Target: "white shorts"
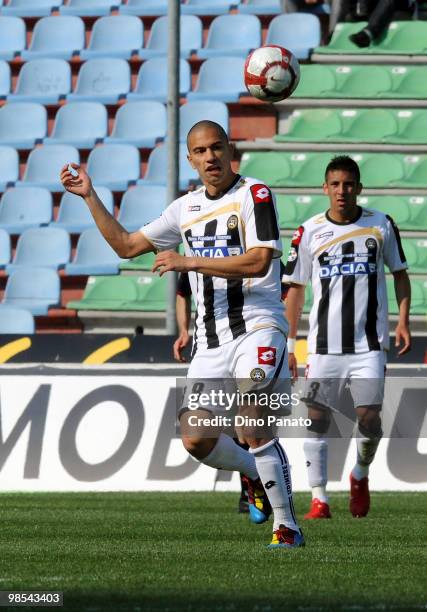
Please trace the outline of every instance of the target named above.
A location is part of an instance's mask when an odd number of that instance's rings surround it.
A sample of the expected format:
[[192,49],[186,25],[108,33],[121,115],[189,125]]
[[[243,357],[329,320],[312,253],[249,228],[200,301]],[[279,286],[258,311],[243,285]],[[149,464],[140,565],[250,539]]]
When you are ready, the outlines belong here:
[[333,410],[340,410],[340,404],[347,388],[350,392],[355,407],[370,406],[381,406],[384,395],[384,382],[386,363],[386,355],[384,351],[372,351],[364,353],[331,355],[309,354],[306,370],[306,385],[304,401],[309,405],[329,408]]
[[[187,382],[182,409],[188,408],[188,397],[190,393],[209,393],[220,390],[231,393],[238,391],[242,394],[277,393],[290,396],[291,392],[290,376],[288,366],[287,340],[283,332],[273,327],[254,330],[242,335],[234,340],[214,349],[203,349],[199,347],[191,362],[187,376]],[[216,405],[212,402],[204,408],[214,413],[223,411],[223,405]],[[278,414],[290,414],[290,401],[288,406],[285,410],[279,409]]]

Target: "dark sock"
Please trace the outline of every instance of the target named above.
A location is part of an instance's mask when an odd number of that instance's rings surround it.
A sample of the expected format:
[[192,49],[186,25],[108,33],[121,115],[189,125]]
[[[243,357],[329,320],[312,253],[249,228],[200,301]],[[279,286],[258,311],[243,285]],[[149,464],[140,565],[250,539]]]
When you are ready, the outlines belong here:
[[361,48],[365,48],[370,46],[372,39],[372,38],[368,30],[364,29],[356,33],[349,36],[349,39],[356,45]]

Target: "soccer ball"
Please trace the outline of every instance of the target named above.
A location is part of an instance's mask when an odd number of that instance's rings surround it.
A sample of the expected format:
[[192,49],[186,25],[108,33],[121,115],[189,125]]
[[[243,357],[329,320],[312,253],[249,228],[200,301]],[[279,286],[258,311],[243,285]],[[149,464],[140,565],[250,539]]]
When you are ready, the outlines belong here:
[[244,71],[244,78],[245,84],[250,94],[256,98],[269,102],[276,102],[284,99],[290,96],[297,86],[300,78],[300,70],[298,62],[294,55],[288,50],[282,47],[275,45],[269,45],[255,49],[246,59]]

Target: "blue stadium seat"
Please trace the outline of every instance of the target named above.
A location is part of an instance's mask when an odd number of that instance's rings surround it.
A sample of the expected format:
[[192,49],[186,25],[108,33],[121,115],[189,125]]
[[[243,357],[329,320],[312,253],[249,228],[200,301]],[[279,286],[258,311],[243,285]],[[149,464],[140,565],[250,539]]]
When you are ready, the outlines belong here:
[[282,11],[281,4],[280,0],[247,0],[247,2],[239,4],[239,12],[245,14],[268,15],[275,14],[273,15],[280,14]]
[[202,64],[199,72],[196,86],[194,91],[188,93],[187,98],[190,100],[217,100],[225,102],[237,102],[240,94],[246,92],[243,77],[245,59],[238,57],[217,57],[208,59]]
[[16,149],[6,146],[0,146],[0,191],[3,191],[17,181],[19,176],[19,157]]
[[11,307],[0,304],[0,334],[35,334],[35,324],[33,314],[28,310]]
[[75,16],[56,16],[42,18],[36,24],[33,33],[30,46],[28,50],[21,53],[22,58],[25,60],[37,59],[41,57],[52,57],[65,59],[69,59],[74,55],[78,54],[85,46],[85,28],[83,20]]
[[116,114],[113,130],[110,137],[105,138],[105,143],[116,144],[131,144],[137,147],[146,147],[153,148],[157,141],[165,139],[167,127],[167,116],[165,106],[159,102],[153,101],[136,101],[130,102],[120,107]]
[[34,315],[47,315],[49,307],[60,305],[60,280],[56,271],[48,268],[27,266],[27,267],[18,269],[10,275],[6,284],[3,305],[20,308],[29,310]]
[[[167,160],[167,147],[162,144],[152,150],[148,162],[147,169],[143,179],[138,180],[138,185],[166,185],[167,179],[166,171],[168,163]],[[199,178],[195,170],[192,169],[187,158],[187,148],[185,143],[180,143],[179,160],[179,186],[180,190],[184,190],[188,187],[189,183],[199,183]]]
[[232,15],[223,15],[215,18],[212,23],[209,29],[207,41],[205,47],[198,50],[198,56],[203,59],[211,57],[228,56],[246,57],[251,49],[261,46],[261,25],[259,19],[254,15],[248,15],[234,14]]
[[16,88],[13,94],[7,96],[8,101],[17,101],[38,102],[44,104],[57,104],[60,99],[70,92],[71,88],[71,69],[69,63],[63,59],[53,58],[42,58],[26,62],[22,67],[19,74]]
[[88,100],[97,101],[106,104],[116,104],[120,98],[125,97],[130,89],[131,77],[129,64],[126,60],[118,58],[104,58],[90,59],[81,66],[79,73],[75,91],[67,96],[67,101],[81,101]]
[[220,15],[228,13],[231,7],[231,6],[239,4],[239,0],[187,0],[186,3],[181,5],[181,10],[182,14],[211,15]]
[[179,110],[180,118],[179,124],[180,128],[180,141],[185,142],[190,128],[196,123],[205,119],[213,121],[217,123],[223,127],[227,134],[229,133],[229,114],[228,109],[225,103],[217,101],[211,101],[202,100],[198,101],[193,101],[181,106]]
[[[66,191],[61,198],[57,219],[50,223],[50,227],[59,227],[64,229],[69,233],[80,233],[87,229],[95,227],[95,223],[87,205],[81,197]],[[114,201],[112,192],[104,186],[94,186],[99,197],[110,214],[114,215]]]
[[0,269],[2,269],[10,262],[11,254],[11,241],[9,233],[5,229],[0,229]]
[[2,196],[0,202],[0,227],[12,234],[20,234],[27,229],[35,227],[49,224],[52,218],[52,196],[50,192],[44,188],[34,187],[23,187],[8,189]]
[[75,147],[68,145],[43,145],[32,150],[28,158],[23,180],[17,182],[15,186],[35,186],[44,187],[52,191],[63,191],[63,187],[59,177],[62,167],[69,162],[80,163],[79,152]]
[[13,15],[11,16],[32,17],[42,17],[50,15],[54,7],[58,7],[63,4],[63,0],[10,0],[8,5],[2,8],[2,14],[6,16]]
[[118,220],[128,231],[136,231],[144,225],[158,217],[166,207],[167,199],[166,186],[150,185],[138,185],[126,191],[122,198],[119,211]]
[[[202,23],[200,19],[193,15],[183,15],[180,19],[180,54],[182,58],[187,58],[194,51],[202,48]],[[139,50],[139,56],[143,59],[148,59],[161,56],[167,56],[168,50],[168,20],[167,15],[159,18],[153,23],[147,43],[146,48]]]
[[41,143],[47,132],[47,112],[45,107],[40,104],[31,102],[22,102],[18,103],[8,103],[0,108],[0,144],[13,146],[18,149],[32,149],[36,144]]
[[11,83],[11,70],[9,64],[5,60],[0,60],[0,99],[4,98],[10,93]]
[[15,256],[12,263],[6,266],[7,273],[10,274],[19,268],[32,266],[50,268],[56,270],[64,266],[70,260],[71,246],[70,236],[63,228],[42,227],[25,230],[21,235],[18,240]]
[[83,102],[72,102],[60,107],[56,115],[52,135],[44,140],[44,144],[69,144],[79,148],[93,148],[95,144],[103,140],[107,134],[108,130],[108,115],[105,106],[98,102],[87,101]]
[[80,55],[82,59],[90,59],[100,57],[130,58],[132,54],[142,48],[144,43],[144,29],[142,20],[135,16],[130,16],[120,15],[118,16],[108,16],[99,18],[94,24],[91,37],[88,48],[82,51]]
[[5,60],[11,60],[26,47],[26,28],[25,23],[20,17],[8,17],[0,16],[0,59]]
[[[139,70],[135,90],[127,95],[128,100],[154,100],[165,103],[167,99],[168,85],[167,57],[160,57],[150,59],[144,62]],[[189,64],[186,60],[180,59],[180,83],[179,87],[181,96],[185,96],[191,88],[191,73]]]
[[168,8],[168,0],[128,0],[127,4],[119,6],[119,13],[126,15],[149,16],[166,15]]
[[312,14],[304,13],[293,13],[276,16],[270,23],[268,30],[265,44],[280,45],[290,50],[299,59],[308,59],[311,50],[320,44],[321,33],[320,22],[318,17]]
[[119,271],[119,264],[123,261],[108,244],[97,228],[93,228],[86,230],[80,235],[77,246],[75,258],[72,263],[68,263],[65,267],[66,274],[70,275],[90,275],[117,274]]
[[140,157],[138,149],[135,146],[126,144],[106,144],[95,148],[91,152],[88,158],[87,170],[93,182],[105,186],[114,191],[125,191],[131,182],[136,182],[140,175]]
[[74,15],[84,17],[91,16],[101,16],[108,15],[113,7],[117,7],[121,2],[121,0],[68,0],[68,4],[60,7],[60,13],[64,15]]

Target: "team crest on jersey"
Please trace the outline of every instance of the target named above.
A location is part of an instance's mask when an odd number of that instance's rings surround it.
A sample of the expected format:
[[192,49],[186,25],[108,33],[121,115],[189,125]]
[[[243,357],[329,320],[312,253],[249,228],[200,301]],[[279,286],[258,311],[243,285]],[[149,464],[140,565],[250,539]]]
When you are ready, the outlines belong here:
[[260,203],[272,202],[272,198],[270,190],[267,186],[261,184],[257,184],[250,187],[253,199],[255,204]]
[[229,217],[227,221],[227,228],[228,230],[232,230],[235,229],[238,225],[238,217],[235,215],[233,215]]
[[258,364],[263,365],[276,366],[276,347],[258,347]]
[[263,369],[259,368],[255,368],[251,370],[250,374],[250,378],[255,382],[260,382],[264,380],[265,378],[265,373]]
[[368,250],[372,250],[376,248],[377,247],[377,243],[375,239],[373,238],[368,238],[365,243],[365,247],[366,246]]

